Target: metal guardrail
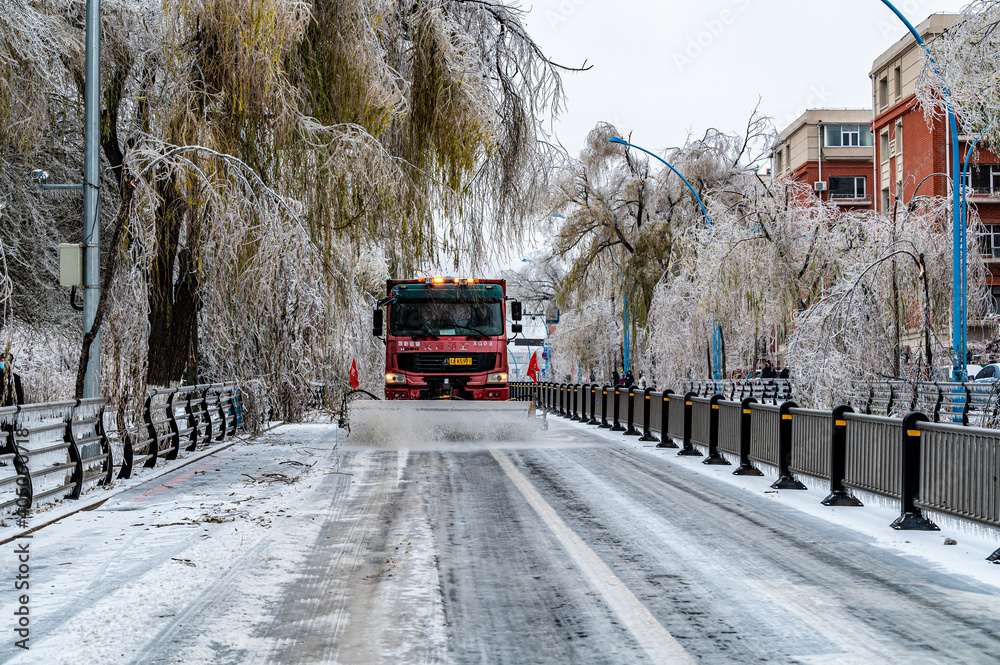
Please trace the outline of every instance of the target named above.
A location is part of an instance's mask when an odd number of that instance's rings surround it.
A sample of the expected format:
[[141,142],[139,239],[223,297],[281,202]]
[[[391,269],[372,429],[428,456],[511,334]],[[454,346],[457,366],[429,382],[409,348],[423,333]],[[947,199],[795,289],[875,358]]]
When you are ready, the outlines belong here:
[[152,468],[159,459],[176,459],[180,450],[193,451],[199,447],[231,437],[243,422],[238,388],[232,382],[148,391],[137,426],[119,431],[105,428],[107,398],[100,398],[33,404],[0,408],[0,512],[15,509],[21,514],[51,497],[77,499],[88,486],[110,484],[115,477],[115,466],[119,467],[117,478],[130,478],[137,463]]
[[[801,474],[829,481],[831,490],[821,503],[832,506],[862,506],[861,502],[849,493],[852,487],[900,501],[900,516],[891,526],[897,529],[934,530],[938,529],[921,511],[927,509],[1000,528],[1000,431],[969,426],[953,422],[935,422],[921,411],[910,411],[902,418],[855,412],[851,405],[841,405],[830,411],[799,408],[790,400],[768,405],[749,396],[738,402],[719,395],[673,394],[669,391],[620,391],[617,404],[610,386],[584,386],[580,392],[595,395],[588,423],[605,422],[614,409],[639,416],[638,423],[626,414],[624,431],[638,424],[644,432],[657,431],[663,439],[657,446],[680,448],[678,454],[702,455],[693,446],[708,447],[707,464],[729,464],[717,451],[741,456],[735,475],[761,475],[752,462],[775,466],[780,477],[770,487],[777,489],[807,489],[793,474]],[[534,400],[542,408],[558,413],[553,396],[561,389],[550,384],[511,383],[512,398]],[[941,405],[940,390],[933,390],[933,404]],[[1000,548],[987,558],[1000,563]],[[888,390],[886,399],[895,399],[894,391]]]

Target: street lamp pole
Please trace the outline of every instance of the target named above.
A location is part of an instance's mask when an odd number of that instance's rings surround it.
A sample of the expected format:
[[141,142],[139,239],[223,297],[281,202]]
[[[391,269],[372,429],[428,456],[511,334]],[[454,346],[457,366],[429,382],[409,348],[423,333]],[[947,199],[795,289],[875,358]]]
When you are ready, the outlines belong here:
[[960,380],[965,380],[967,357],[968,333],[967,314],[967,238],[962,205],[965,195],[965,184],[960,167],[959,138],[957,120],[951,100],[950,93],[938,66],[927,45],[917,30],[889,0],[881,0],[907,28],[919,45],[923,47],[938,74],[942,79],[941,89],[945,100],[951,136],[952,150],[953,256],[953,374]]
[[[86,11],[86,25],[84,151],[83,308],[83,331],[85,335],[91,331],[95,322],[100,294],[100,225],[99,221],[100,149],[100,98],[100,0],[87,0]],[[85,374],[83,398],[96,397],[100,391],[99,375],[101,343],[99,333],[91,343]]]
[[[713,227],[707,209],[698,193],[691,184],[674,166],[658,155],[648,150],[628,142],[616,136],[608,138],[609,142],[616,143],[642,151],[660,161],[682,180],[694,196],[701,209],[709,227]],[[721,330],[716,319],[713,326],[712,350],[713,378],[717,380],[722,379],[721,362]]]

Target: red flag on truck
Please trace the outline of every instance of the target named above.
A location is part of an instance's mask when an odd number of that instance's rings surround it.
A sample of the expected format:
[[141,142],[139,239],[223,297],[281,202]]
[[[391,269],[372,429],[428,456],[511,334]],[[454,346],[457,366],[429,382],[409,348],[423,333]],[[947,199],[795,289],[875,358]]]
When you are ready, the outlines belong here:
[[359,378],[358,371],[356,365],[356,361],[352,358],[352,364],[349,373],[349,380],[350,384],[353,389],[357,389],[359,386]]
[[537,356],[536,358],[537,351],[532,354],[527,370],[527,377],[533,381],[537,383],[537,375],[538,369]]

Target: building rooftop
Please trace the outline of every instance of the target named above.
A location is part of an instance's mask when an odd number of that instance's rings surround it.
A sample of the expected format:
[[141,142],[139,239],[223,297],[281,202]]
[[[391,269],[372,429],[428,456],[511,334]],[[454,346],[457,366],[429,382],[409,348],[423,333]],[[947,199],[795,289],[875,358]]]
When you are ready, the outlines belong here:
[[[957,20],[958,14],[952,13],[937,13],[932,15],[915,27],[917,31],[925,41],[946,31]],[[888,63],[896,59],[902,54],[914,46],[915,41],[912,35],[908,31],[905,36],[875,59],[869,75],[871,77]]]

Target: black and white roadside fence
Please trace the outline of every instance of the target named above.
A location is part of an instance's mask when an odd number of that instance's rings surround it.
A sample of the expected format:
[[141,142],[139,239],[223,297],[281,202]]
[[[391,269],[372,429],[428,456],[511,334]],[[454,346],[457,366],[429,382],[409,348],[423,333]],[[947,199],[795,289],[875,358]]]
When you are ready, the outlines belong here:
[[[763,464],[776,469],[779,477],[771,486],[779,490],[803,490],[807,488],[796,475],[829,481],[829,492],[821,502],[831,506],[863,506],[851,491],[865,491],[900,502],[900,517],[890,526],[902,530],[935,530],[939,529],[922,511],[929,510],[1000,529],[1000,430],[971,427],[960,422],[938,422],[920,411],[910,411],[902,419],[859,412],[845,404],[830,411],[800,408],[791,400],[763,404],[754,397],[731,400],[720,394],[705,396],[690,390],[684,393],[588,385],[584,391],[592,394],[590,419],[577,418],[583,422],[633,435],[659,433],[658,448],[679,447],[678,455],[702,456],[706,448],[705,464],[727,464],[738,461],[734,475],[763,476],[756,465]],[[551,383],[511,383],[513,399],[530,400],[551,411]],[[988,560],[1000,563],[1000,548]],[[622,410],[626,413],[626,428],[620,422]],[[563,386],[562,390],[574,390],[581,386]],[[632,419],[640,413],[641,423]]]
[[136,426],[120,431],[105,424],[111,418],[105,397],[14,406],[0,408],[0,513],[18,512],[22,514],[50,498],[78,499],[89,486],[110,484],[114,478],[130,478],[137,464],[152,468],[159,459],[175,460],[181,450],[190,451],[233,436],[242,423],[240,395],[234,383],[219,383],[148,391]]

